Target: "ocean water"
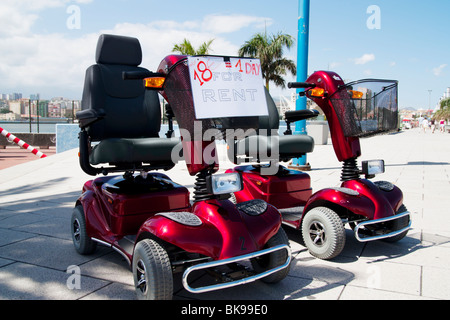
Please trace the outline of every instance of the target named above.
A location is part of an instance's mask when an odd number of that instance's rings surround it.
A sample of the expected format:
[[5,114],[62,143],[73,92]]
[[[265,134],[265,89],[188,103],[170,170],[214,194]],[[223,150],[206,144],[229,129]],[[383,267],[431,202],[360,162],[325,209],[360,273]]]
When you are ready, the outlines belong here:
[[52,133],[56,133],[56,124],[46,124],[40,123],[38,128],[37,124],[32,124],[31,132],[30,131],[30,124],[28,123],[4,123],[0,122],[0,127],[1,127],[5,130],[11,133]]
[[[31,132],[30,131],[30,123],[0,123],[0,127],[9,132],[12,133],[56,133],[56,124],[51,124],[43,123],[39,124],[39,129],[37,124],[32,124]],[[283,136],[283,134],[287,128],[285,122],[280,122],[279,134]],[[162,125],[161,130],[161,134],[164,135],[168,129],[168,125]],[[178,137],[179,135],[177,125],[174,126],[176,132]],[[291,127],[294,129],[294,126]]]

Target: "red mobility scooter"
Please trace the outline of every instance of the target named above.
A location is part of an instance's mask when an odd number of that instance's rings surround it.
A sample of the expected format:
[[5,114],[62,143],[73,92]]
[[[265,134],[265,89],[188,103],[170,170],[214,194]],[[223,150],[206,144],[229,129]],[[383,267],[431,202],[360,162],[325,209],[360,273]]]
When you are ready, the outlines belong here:
[[[312,194],[310,177],[307,173],[291,170],[278,165],[278,161],[288,161],[314,151],[314,142],[311,137],[304,135],[291,135],[290,123],[315,117],[319,114],[314,110],[288,111],[285,116],[288,125],[288,129],[285,136],[278,136],[278,113],[272,99],[268,95],[268,106],[271,111],[269,118],[261,118],[261,127],[268,129],[276,129],[274,135],[254,135],[229,143],[229,157],[237,164],[257,160],[259,165],[243,165],[227,171],[241,173],[244,180],[244,190],[234,193],[234,200],[238,203],[254,199],[261,199],[277,207],[283,215],[283,224],[301,230],[303,242],[313,256],[323,259],[332,259],[341,253],[346,241],[344,225],[348,223],[353,228],[356,239],[361,242],[365,242],[383,239],[390,242],[398,241],[405,237],[411,226],[410,215],[403,203],[403,195],[400,189],[391,183],[383,181],[373,182],[369,180],[384,171],[384,161],[363,161],[361,170],[357,165],[357,158],[361,156],[360,139],[397,130],[398,117],[397,102],[397,82],[382,80],[361,80],[346,85],[335,72],[314,72],[305,83],[290,83],[289,88],[305,88],[300,94],[313,100],[323,111],[329,124],[334,151],[339,161],[343,162],[340,187],[324,189]],[[275,174],[264,174],[262,170],[267,170],[271,166],[276,166]]]
[[[218,165],[214,140],[196,140],[189,137],[194,127],[195,115],[186,56],[168,56],[161,64],[158,74],[139,67],[142,57],[140,42],[134,38],[103,34],[99,39],[96,56],[97,64],[87,70],[81,111],[77,115],[80,125],[80,165],[86,173],[93,176],[104,175],[86,183],[76,204],[71,221],[72,238],[76,250],[83,255],[92,254],[98,244],[106,245],[121,254],[131,266],[137,295],[140,299],[171,299],[173,295],[173,273],[182,273],[182,284],[188,292],[199,293],[232,287],[261,279],[269,284],[281,281],[289,272],[291,257],[288,238],[281,227],[282,219],[280,213],[272,206],[261,200],[253,200],[237,205],[229,201],[230,194],[242,188],[241,176],[237,173],[217,175]],[[191,176],[196,176],[194,200],[192,204],[188,189],[172,181],[167,175],[150,171],[173,169],[179,152],[184,152],[184,157],[193,161],[186,161]],[[159,138],[161,113],[158,91],[168,100],[183,132],[182,145],[179,138]],[[194,287],[190,274],[207,271],[215,280],[200,287]],[[199,122],[202,129],[223,125],[220,119],[206,119]],[[211,159],[204,159],[205,148],[212,155]],[[107,174],[119,172],[123,174],[111,176]],[[243,123],[253,123],[250,119]]]

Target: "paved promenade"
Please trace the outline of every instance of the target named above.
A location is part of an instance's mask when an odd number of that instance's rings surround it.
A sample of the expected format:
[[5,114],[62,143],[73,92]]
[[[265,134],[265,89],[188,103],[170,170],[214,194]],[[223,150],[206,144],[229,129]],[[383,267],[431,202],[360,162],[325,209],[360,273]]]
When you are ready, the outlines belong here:
[[[355,240],[350,229],[347,230],[347,244],[342,254],[332,261],[323,261],[313,258],[304,247],[297,243],[298,236],[296,232],[288,231],[294,258],[289,276],[279,284],[269,285],[259,282],[212,293],[193,295],[181,288],[180,276],[175,278],[175,299],[222,300],[292,300],[311,299],[315,300],[430,299],[450,299],[450,134],[430,133],[422,134],[417,129],[392,135],[376,137],[362,140],[363,160],[374,159],[386,159],[386,173],[375,179],[394,182],[404,191],[406,207],[412,212],[413,228],[405,239],[393,245],[385,242],[359,243]],[[117,253],[101,246],[94,256],[80,256],[74,250],[69,229],[71,212],[84,182],[90,178],[81,171],[78,164],[77,149],[67,152],[0,170],[0,299],[91,300],[126,300],[135,299],[132,275],[125,260]],[[313,169],[310,173],[314,190],[338,186],[341,164],[337,162],[331,144],[324,146],[316,146],[315,152],[307,157]],[[192,187],[194,179],[188,175],[184,163],[180,163],[177,167],[168,173],[177,182]],[[80,288],[71,290],[67,284],[71,273],[67,273],[68,268],[75,265],[79,267],[81,278]],[[221,163],[222,171],[233,165],[225,161]]]

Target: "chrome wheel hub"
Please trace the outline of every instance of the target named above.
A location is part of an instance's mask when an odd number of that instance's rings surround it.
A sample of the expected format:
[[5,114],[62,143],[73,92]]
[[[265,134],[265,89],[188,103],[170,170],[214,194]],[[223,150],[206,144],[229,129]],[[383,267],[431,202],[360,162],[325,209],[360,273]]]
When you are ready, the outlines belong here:
[[313,221],[310,226],[309,230],[309,234],[311,239],[315,245],[320,246],[324,245],[326,240],[325,228],[324,226],[321,222],[317,221]]
[[141,294],[146,294],[147,290],[146,270],[144,263],[142,260],[139,260],[137,264],[136,271],[137,284],[136,287],[143,293]]

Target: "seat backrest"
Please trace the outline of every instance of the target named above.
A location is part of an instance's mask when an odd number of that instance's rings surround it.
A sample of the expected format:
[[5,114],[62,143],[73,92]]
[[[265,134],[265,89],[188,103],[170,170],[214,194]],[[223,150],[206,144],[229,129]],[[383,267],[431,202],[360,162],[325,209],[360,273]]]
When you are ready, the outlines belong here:
[[101,120],[91,125],[87,130],[92,141],[99,141],[110,138],[147,138],[158,137],[161,126],[161,113],[159,100],[157,92],[145,90],[143,80],[123,80],[123,71],[147,71],[146,69],[138,67],[142,61],[142,52],[140,42],[135,38],[113,35],[101,35],[98,41],[96,55],[96,64],[90,67],[86,72],[86,76],[82,104],[82,110],[93,109],[104,116]]
[[[278,130],[279,128],[279,124],[280,120],[279,117],[279,113],[275,103],[272,97],[267,89],[265,89],[266,98],[268,110],[269,112],[269,116],[264,116],[259,118],[259,130],[263,129],[267,131],[266,135],[271,135],[271,130]],[[278,133],[275,134],[278,135]]]

